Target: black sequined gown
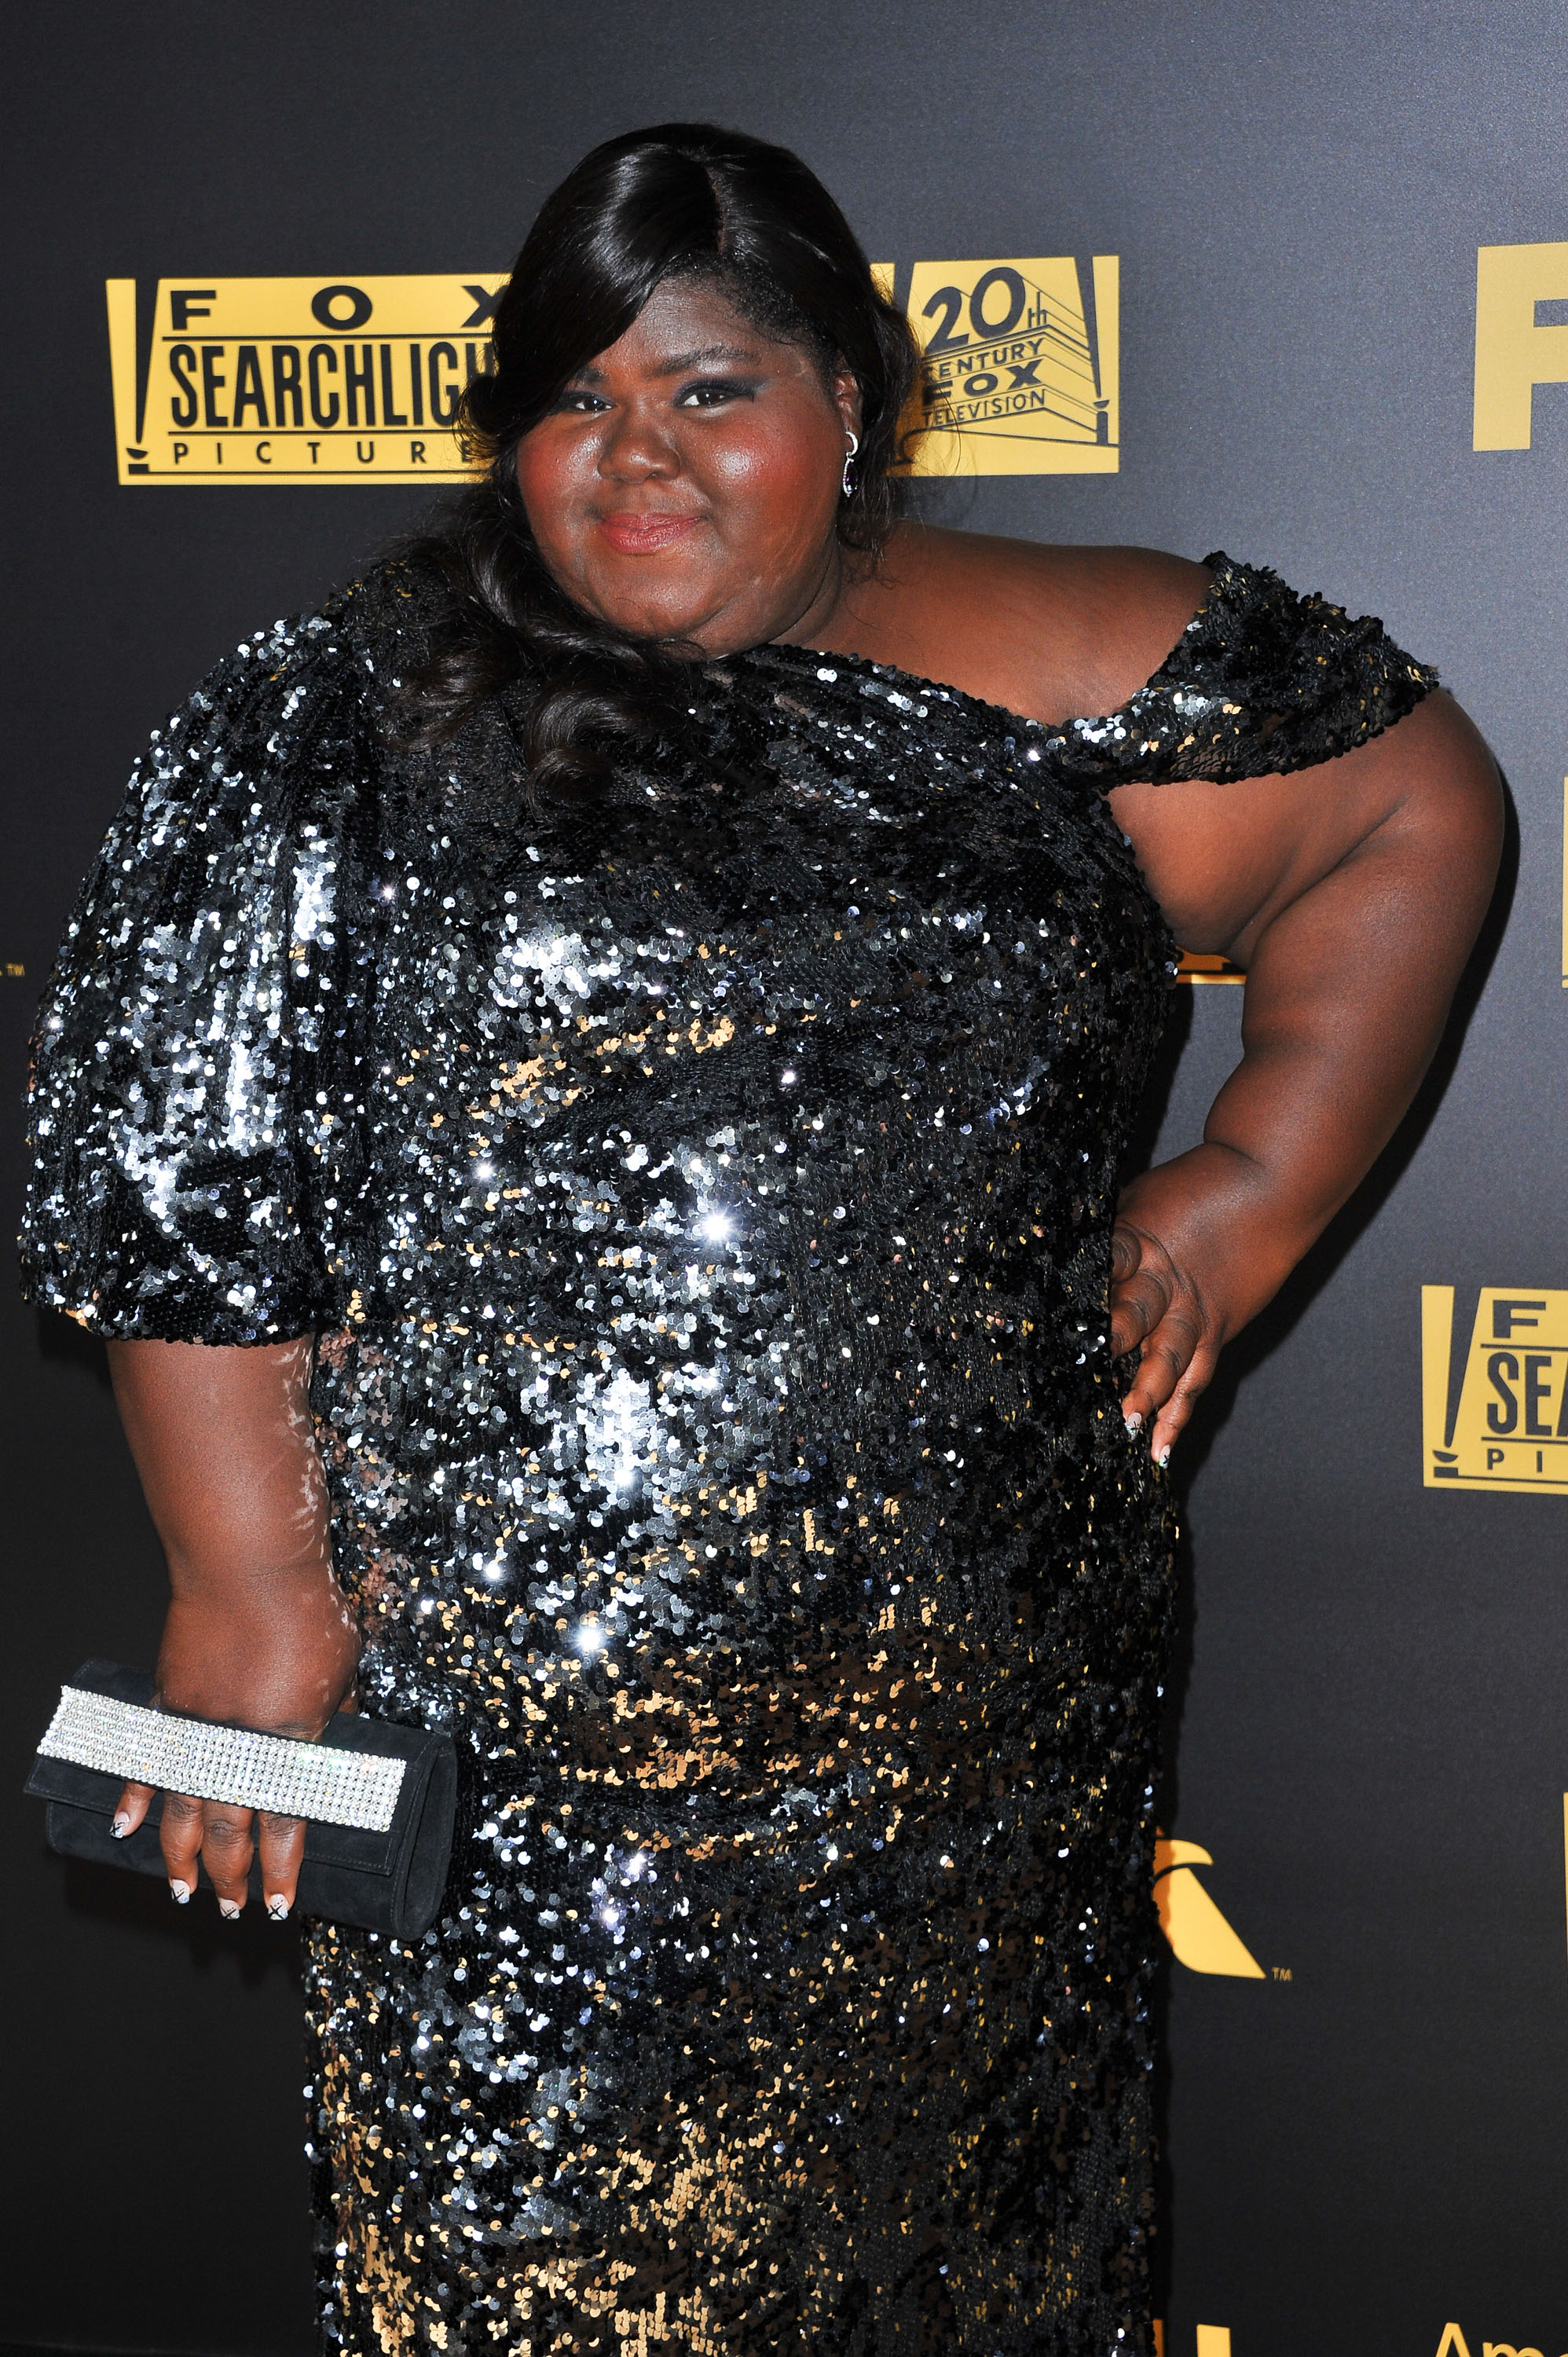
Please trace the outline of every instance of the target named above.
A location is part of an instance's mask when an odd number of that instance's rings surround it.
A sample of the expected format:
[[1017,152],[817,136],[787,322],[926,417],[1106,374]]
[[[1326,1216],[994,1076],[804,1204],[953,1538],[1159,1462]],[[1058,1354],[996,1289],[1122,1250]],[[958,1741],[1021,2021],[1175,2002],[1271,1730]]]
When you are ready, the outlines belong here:
[[324,2335],[343,2351],[854,2357],[1145,2357],[1152,1808],[1158,1692],[1170,1623],[1172,1531],[1165,1484],[1122,1427],[1105,1315],[1112,1208],[1173,968],[1170,939],[1102,795],[1126,780],[1236,777],[1315,762],[1386,726],[1432,683],[1379,630],[1220,558],[1209,600],[1160,673],[1119,715],[1052,730],[866,662],[766,646],[711,668],[699,691],[725,775],[630,776],[596,807],[519,813],[513,731],[494,709],[435,767],[389,752],[377,726],[386,688],[416,652],[431,592],[392,567],[309,620],[258,634],[156,736],[77,911],[38,1031],[27,1258],[31,1291],[106,1333],[240,1344],[319,1331],[314,1403],[341,1578],[363,1612],[367,1706],[456,1731],[466,1791],[446,1912],[417,1945],[313,1925],[306,1944]]

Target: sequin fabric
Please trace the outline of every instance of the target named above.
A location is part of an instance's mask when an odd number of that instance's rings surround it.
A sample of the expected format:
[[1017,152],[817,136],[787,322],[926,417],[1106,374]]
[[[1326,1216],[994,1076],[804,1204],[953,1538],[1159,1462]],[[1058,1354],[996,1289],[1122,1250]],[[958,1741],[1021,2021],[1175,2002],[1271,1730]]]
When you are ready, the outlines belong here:
[[1165,1481],[1122,1426],[1105,1310],[1119,1163],[1158,1034],[1173,947],[1102,793],[1133,778],[1239,775],[1323,759],[1388,725],[1433,683],[1369,626],[1218,558],[1213,594],[1168,662],[1122,714],[1052,731],[869,662],[768,646],[708,668],[693,685],[715,760],[625,779],[597,804],[506,815],[516,739],[493,710],[434,766],[387,750],[377,716],[418,645],[430,592],[393,566],[315,617],[247,641],[155,740],[80,905],[39,1024],[27,1260],[31,1291],[106,1332],[242,1343],[317,1330],[314,1403],[340,1575],[363,1615],[365,1705],[390,1718],[453,1727],[465,1768],[457,1846],[443,1917],[416,1945],[317,1924],[306,1942],[323,2330],[328,2350],[854,2357],[1147,2357],[1152,1810],[1158,1695],[1171,1622],[1173,1531]]

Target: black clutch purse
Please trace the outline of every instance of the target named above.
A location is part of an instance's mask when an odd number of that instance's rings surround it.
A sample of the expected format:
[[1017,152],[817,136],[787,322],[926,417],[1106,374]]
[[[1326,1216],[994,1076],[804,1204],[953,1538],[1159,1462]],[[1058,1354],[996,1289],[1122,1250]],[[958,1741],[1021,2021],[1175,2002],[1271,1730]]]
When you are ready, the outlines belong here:
[[[24,1790],[46,1802],[46,1838],[57,1853],[165,1878],[157,1830],[166,1790],[304,1817],[307,1831],[295,1907],[297,1912],[412,1941],[429,1927],[439,1910],[454,1835],[457,1763],[451,1736],[339,1713],[316,1744],[160,1713],[151,1708],[153,1677],[125,1665],[91,1660],[75,1672],[34,1761]],[[142,1826],[117,1841],[111,1827],[121,1788],[128,1779],[159,1787]],[[252,1898],[263,1900],[259,1865],[249,1877]]]

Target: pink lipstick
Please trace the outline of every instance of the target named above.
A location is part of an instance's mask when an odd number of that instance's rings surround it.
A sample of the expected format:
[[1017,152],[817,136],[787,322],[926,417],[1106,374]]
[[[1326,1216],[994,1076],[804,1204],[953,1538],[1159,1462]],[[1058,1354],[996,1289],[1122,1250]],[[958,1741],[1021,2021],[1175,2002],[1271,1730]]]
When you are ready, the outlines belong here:
[[618,552],[635,554],[659,553],[685,536],[699,520],[690,513],[620,511],[600,516],[597,520],[601,533]]

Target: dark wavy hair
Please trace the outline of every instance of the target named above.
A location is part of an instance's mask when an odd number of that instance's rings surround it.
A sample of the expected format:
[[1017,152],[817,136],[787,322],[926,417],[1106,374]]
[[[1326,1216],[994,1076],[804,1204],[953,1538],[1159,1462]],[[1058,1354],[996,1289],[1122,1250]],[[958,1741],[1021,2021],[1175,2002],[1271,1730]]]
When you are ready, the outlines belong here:
[[459,429],[486,470],[445,523],[404,553],[443,577],[450,594],[427,661],[405,691],[403,711],[411,739],[432,748],[452,737],[481,706],[519,681],[529,690],[514,729],[532,789],[566,791],[599,783],[615,756],[680,739],[689,723],[692,651],[616,632],[575,605],[549,575],[534,542],[515,478],[515,448],[579,369],[624,334],[664,279],[696,275],[717,285],[764,334],[807,349],[825,372],[847,368],[859,383],[863,417],[853,493],[840,504],[840,542],[875,557],[897,513],[899,422],[918,363],[908,325],[875,285],[866,257],[839,208],[812,172],[789,149],[706,124],[671,124],[623,135],[593,149],[542,204],[493,317],[496,370],[471,382],[459,404]]

